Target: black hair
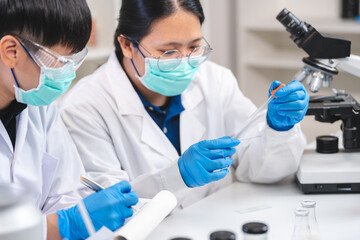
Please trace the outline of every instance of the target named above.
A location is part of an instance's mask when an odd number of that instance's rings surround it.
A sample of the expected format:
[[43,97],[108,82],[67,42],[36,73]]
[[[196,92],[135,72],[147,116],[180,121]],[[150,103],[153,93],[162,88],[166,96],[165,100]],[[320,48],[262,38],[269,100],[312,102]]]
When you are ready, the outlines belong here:
[[188,11],[198,16],[201,24],[204,22],[205,18],[201,4],[199,0],[122,0],[118,25],[115,33],[114,42],[117,58],[121,63],[123,58],[123,53],[117,38],[122,34],[132,41],[139,41],[149,33],[151,29],[152,23],[156,20],[169,16],[177,11],[178,8]]
[[85,0],[0,0],[0,37],[7,34],[18,35],[24,38],[31,40],[48,47],[54,46],[58,44],[71,49],[75,52],[81,51],[86,45],[90,36],[91,30],[91,15],[90,10]]

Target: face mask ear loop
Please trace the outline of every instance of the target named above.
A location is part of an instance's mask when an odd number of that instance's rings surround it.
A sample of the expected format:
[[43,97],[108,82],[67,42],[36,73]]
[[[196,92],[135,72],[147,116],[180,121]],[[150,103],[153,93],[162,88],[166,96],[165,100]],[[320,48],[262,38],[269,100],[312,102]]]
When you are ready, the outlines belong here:
[[26,47],[19,41],[20,45],[21,45],[28,55],[35,63],[37,65],[36,61],[34,59]]
[[14,73],[12,68],[11,67],[11,71],[14,79],[18,88],[20,88],[20,87]]
[[[28,55],[32,60],[37,65],[36,61],[34,59],[31,55],[30,53],[24,45],[19,41],[20,44]],[[18,88],[20,88],[20,87],[14,73],[13,69],[12,67],[11,71],[14,79]]]
[[139,48],[137,44],[138,43],[132,42],[135,47],[136,47],[143,57],[143,58],[147,58],[145,56]]
[[130,59],[131,62],[138,76],[140,77],[140,75],[132,59]]
[[[136,47],[143,57],[145,59],[146,58],[139,48],[137,44],[134,42],[132,42],[135,47]],[[140,75],[132,59],[130,59],[133,66],[138,76],[140,77]]]
[[[35,61],[29,52],[23,44],[19,41],[20,44],[26,52],[31,59],[36,63]],[[11,68],[11,72],[15,81],[16,84],[19,89],[20,87],[14,73],[13,68]]]

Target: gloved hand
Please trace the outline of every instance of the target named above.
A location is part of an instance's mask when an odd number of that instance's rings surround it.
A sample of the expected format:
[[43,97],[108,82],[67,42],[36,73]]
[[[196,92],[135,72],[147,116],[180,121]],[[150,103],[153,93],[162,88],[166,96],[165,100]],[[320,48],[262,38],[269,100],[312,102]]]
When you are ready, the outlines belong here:
[[[133,215],[132,205],[135,205],[138,201],[138,197],[136,192],[132,191],[129,182],[123,181],[108,188],[95,193],[83,199],[85,205],[96,231],[105,226],[113,231],[123,225],[125,219]],[[86,239],[89,235],[83,221],[77,205],[73,207],[65,210],[57,210],[58,218],[58,224],[61,237],[66,238],[71,240],[76,239]]]
[[[297,123],[301,121],[304,117],[307,111],[309,103],[309,95],[303,85],[303,84],[295,80],[276,91],[275,96],[277,98],[272,100],[268,105],[267,117],[267,121],[270,127],[275,130],[280,131],[286,131],[290,129]],[[269,97],[271,91],[278,87],[282,83],[278,81],[274,81],[271,86],[269,90]]]
[[189,147],[179,159],[178,164],[181,175],[185,183],[189,187],[198,187],[214,181],[217,181],[225,177],[229,171],[227,168],[233,163],[233,159],[229,158],[237,151],[233,148],[241,142],[237,139],[233,139],[229,137],[224,137],[213,140],[204,140]]

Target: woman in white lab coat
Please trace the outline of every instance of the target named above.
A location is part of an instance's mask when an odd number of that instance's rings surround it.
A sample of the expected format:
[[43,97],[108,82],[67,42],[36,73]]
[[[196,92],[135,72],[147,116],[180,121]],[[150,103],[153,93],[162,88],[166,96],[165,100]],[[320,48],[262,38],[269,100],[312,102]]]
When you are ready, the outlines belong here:
[[[91,176],[107,186],[122,180],[129,180],[140,197],[152,197],[160,190],[167,189],[176,194],[181,208],[206,196],[231,182],[234,175],[238,181],[248,181],[270,183],[278,181],[295,172],[305,145],[305,138],[298,123],[305,115],[308,104],[308,95],[301,83],[293,82],[279,90],[276,94],[278,98],[269,105],[269,110],[258,116],[241,135],[239,133],[249,116],[256,110],[256,106],[239,91],[236,79],[230,71],[209,61],[205,62],[211,51],[210,45],[202,34],[201,25],[204,20],[202,9],[199,0],[123,0],[120,12],[119,24],[115,36],[116,49],[107,62],[93,74],[80,81],[65,98],[62,109],[62,117],[77,147],[86,170]],[[240,143],[234,138],[257,137]],[[269,90],[276,88],[280,83],[274,82]],[[229,175],[228,168],[232,164]]]
[[[32,194],[32,198],[34,202],[44,214],[44,229],[48,239],[85,239],[88,234],[79,213],[78,207],[73,205],[78,203],[80,196],[74,193],[74,189],[80,189],[80,175],[84,170],[75,146],[60,117],[55,103],[51,104],[57,97],[67,90],[75,76],[75,71],[85,58],[87,51],[85,47],[91,31],[91,15],[85,0],[70,1],[56,0],[13,0],[11,1],[0,1],[0,154],[0,183],[5,184],[19,184],[28,188]],[[126,182],[122,182],[112,187],[84,198],[85,204],[96,229],[104,225],[113,230],[124,224],[124,219],[132,214],[130,206],[137,201],[136,193],[130,191],[130,185]],[[87,191],[81,189],[82,196],[88,195]]]

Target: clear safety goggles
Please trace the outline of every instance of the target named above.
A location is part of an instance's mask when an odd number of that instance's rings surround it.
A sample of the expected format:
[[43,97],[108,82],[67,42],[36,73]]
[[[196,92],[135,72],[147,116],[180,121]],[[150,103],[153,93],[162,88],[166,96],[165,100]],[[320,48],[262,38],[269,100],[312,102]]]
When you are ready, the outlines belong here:
[[[196,47],[188,54],[182,54],[179,50],[175,49],[166,51],[158,57],[153,54],[143,46],[137,41],[133,41],[148,53],[152,57],[157,60],[157,65],[160,70],[165,72],[167,71],[171,71],[175,69],[179,66],[182,61],[187,59],[189,65],[193,67],[197,67],[206,61],[211,54],[213,50],[207,40],[203,36],[202,40],[202,44],[200,46]],[[140,51],[141,55],[143,53]]]
[[80,66],[83,62],[88,53],[88,49],[86,47],[81,51],[77,53],[70,56],[63,56],[55,52],[50,49],[32,41],[24,38],[18,37],[18,39],[34,62],[41,68],[50,69],[56,69],[60,70],[61,69],[65,71],[76,71]]

